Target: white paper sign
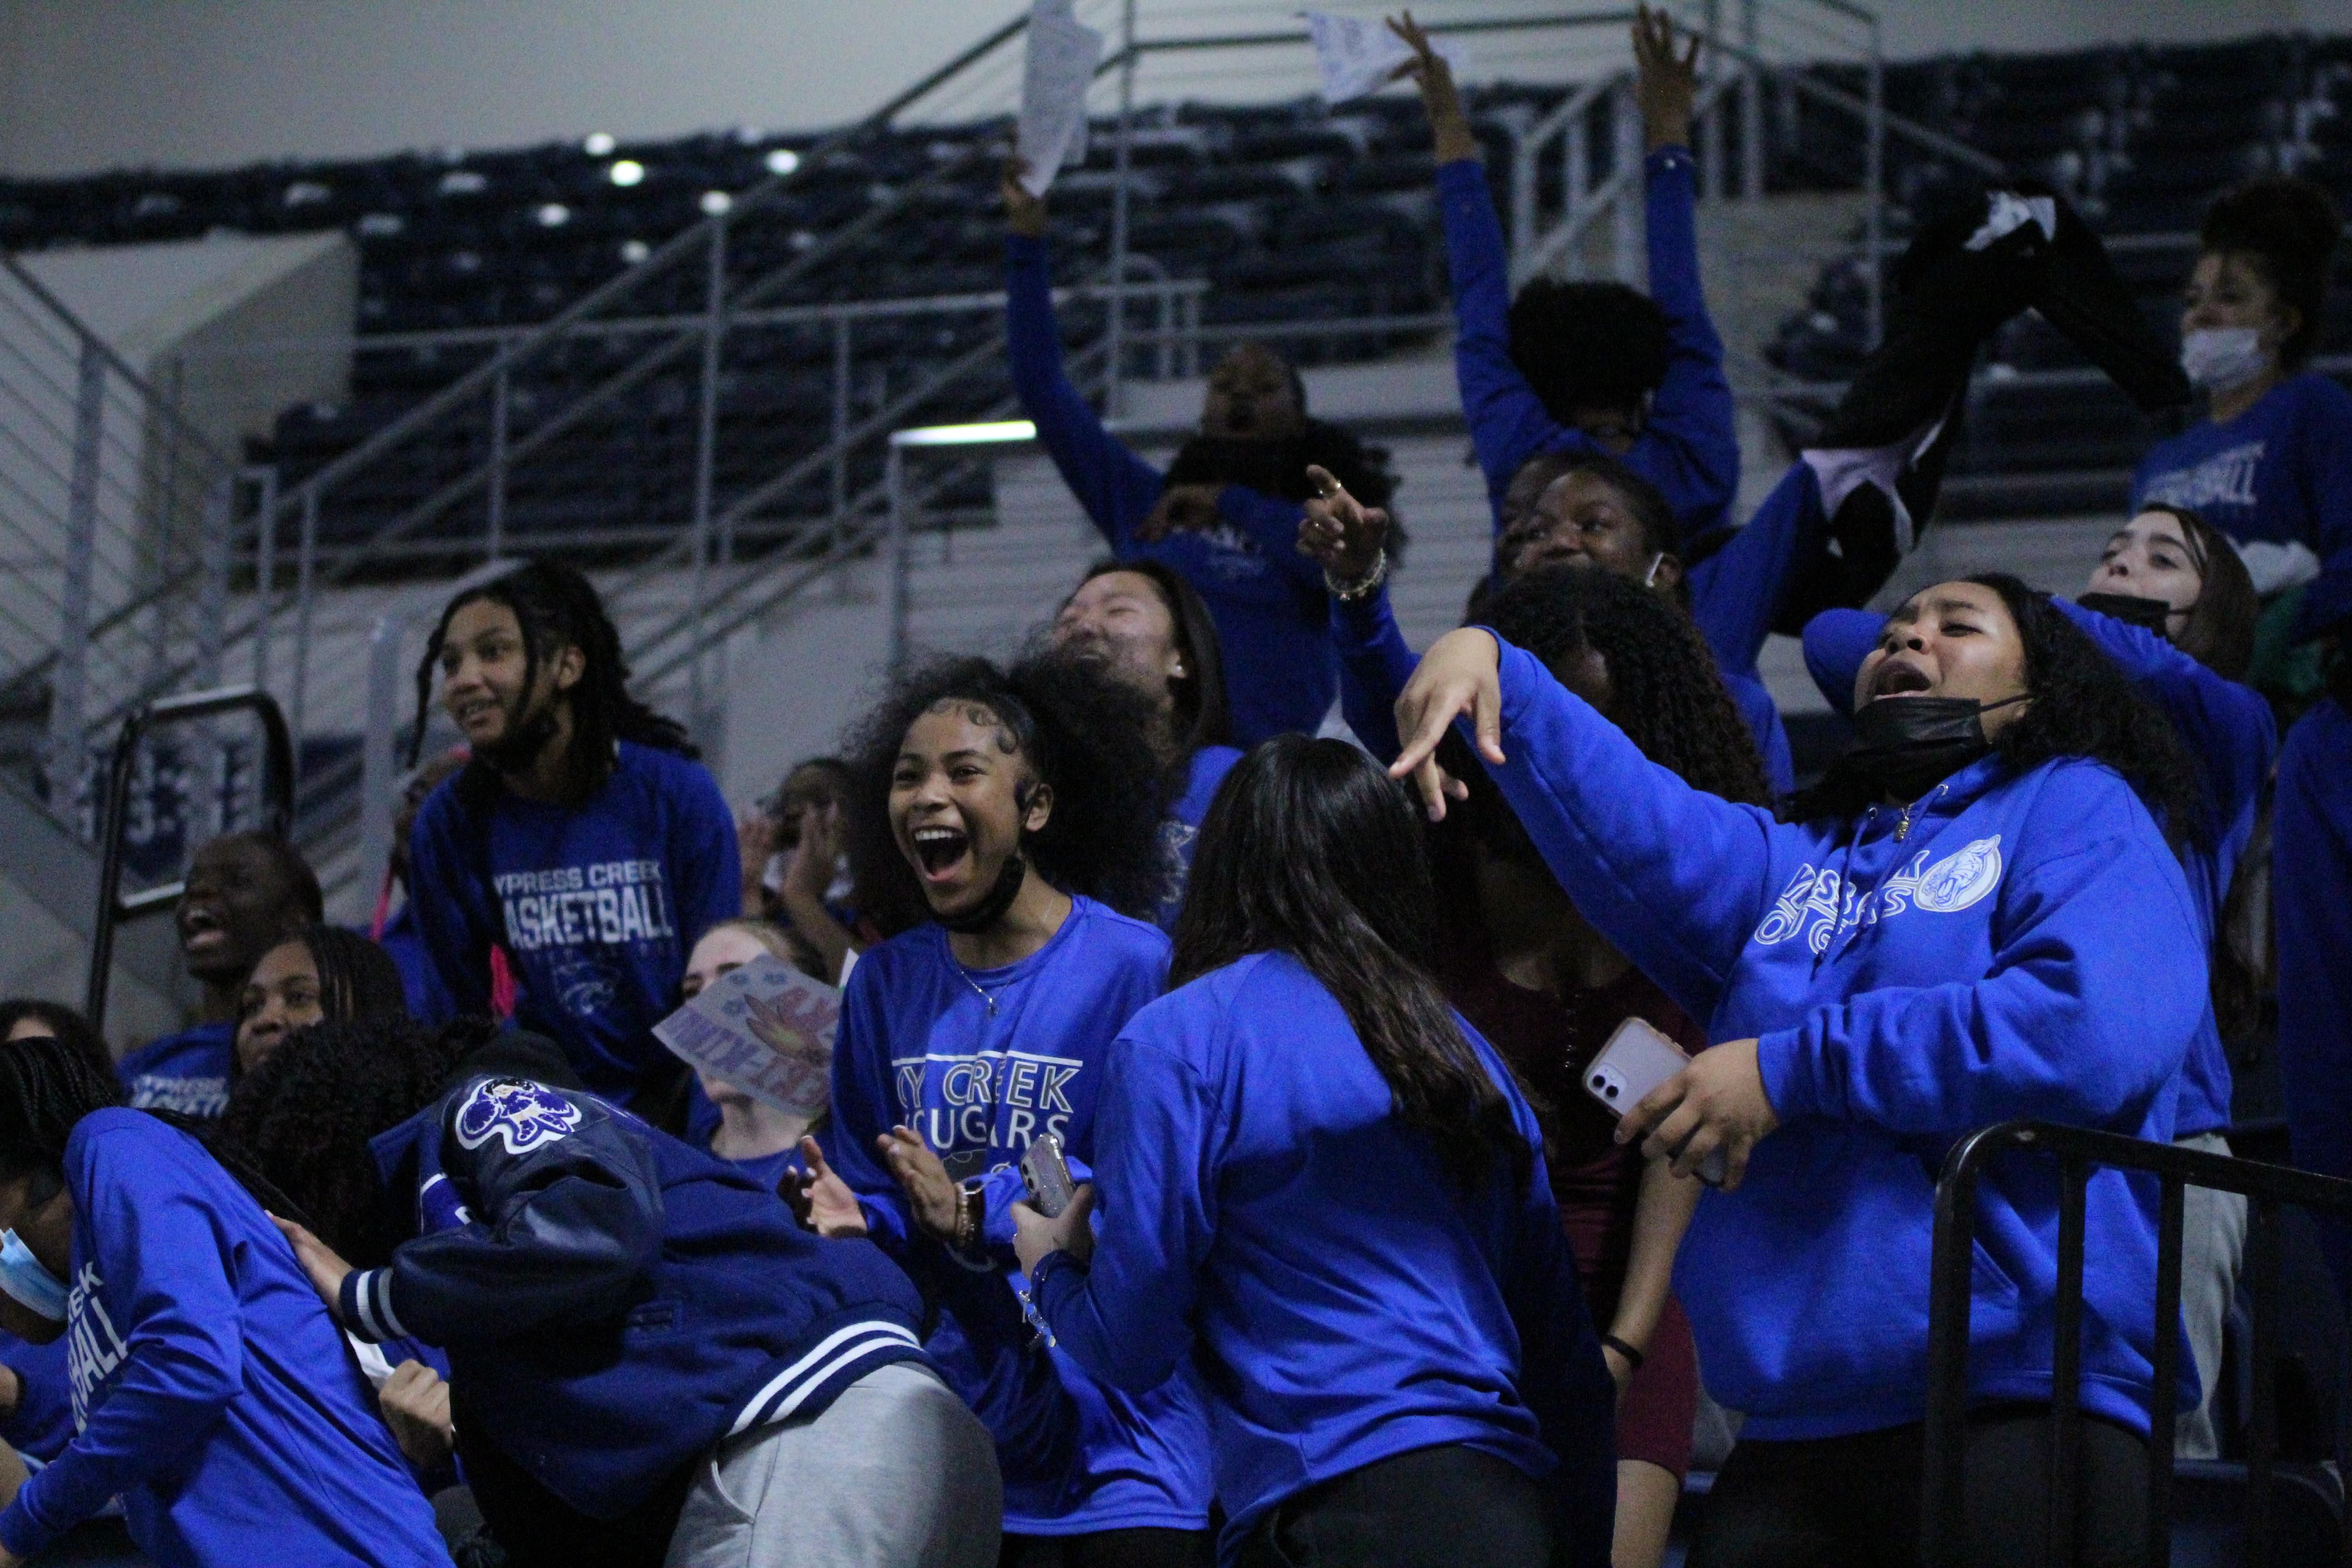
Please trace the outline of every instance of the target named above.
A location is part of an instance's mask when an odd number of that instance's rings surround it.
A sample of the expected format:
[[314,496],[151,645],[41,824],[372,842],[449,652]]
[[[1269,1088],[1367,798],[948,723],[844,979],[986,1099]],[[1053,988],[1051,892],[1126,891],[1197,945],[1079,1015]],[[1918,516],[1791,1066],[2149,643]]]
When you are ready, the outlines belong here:
[[762,1101],[793,1115],[814,1116],[828,1105],[832,1050],[841,1011],[841,992],[765,953],[719,978],[684,1006],[654,1026],[655,1035],[668,1049],[693,1067],[738,1086]]
[[1034,196],[1043,197],[1058,170],[1085,161],[1087,122],[1086,99],[1105,46],[1104,35],[1076,21],[1072,0],[1036,0],[1029,26],[1022,104],[1016,131],[1015,153],[1027,165],[1020,183]]
[[[1375,91],[1393,79],[1399,68],[1414,58],[1413,51],[1382,22],[1309,10],[1303,13],[1316,53],[1324,99],[1330,103],[1344,102]],[[1433,51],[1458,69],[1460,61],[1456,49],[1449,44],[1433,41]]]

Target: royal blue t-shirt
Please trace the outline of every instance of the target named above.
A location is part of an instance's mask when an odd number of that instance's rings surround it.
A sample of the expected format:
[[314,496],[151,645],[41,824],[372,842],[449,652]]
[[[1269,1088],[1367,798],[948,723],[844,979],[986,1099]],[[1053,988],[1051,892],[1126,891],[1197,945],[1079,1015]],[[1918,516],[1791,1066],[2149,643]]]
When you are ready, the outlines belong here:
[[1244,753],[1231,746],[1211,745],[1195,750],[1189,762],[1186,785],[1160,824],[1160,840],[1169,872],[1169,884],[1153,910],[1153,923],[1172,935],[1176,918],[1181,910],[1201,824],[1222,782]]
[[68,1140],[64,1174],[76,1208],[68,1328],[71,1402],[79,1436],[0,1512],[0,1544],[27,1555],[120,1496],[134,1542],[163,1567],[256,1563],[444,1565],[448,1560],[429,1504],[412,1479],[350,1350],[288,1244],[256,1203],[191,1136],[138,1110],[113,1107],[83,1117]]
[[424,804],[412,832],[410,889],[425,945],[459,1013],[489,1013],[491,946],[509,953],[518,985],[515,1024],[557,1040],[587,1089],[626,1103],[648,1076],[666,1076],[678,1065],[650,1032],[674,1008],[690,948],[714,923],[740,914],[740,859],[732,816],[709,773],[698,762],[624,741],[612,775],[580,806],[524,800],[500,786],[485,812],[471,810],[460,790],[464,773],[443,784]]
[[2259,592],[2269,595],[2315,577],[2322,565],[2352,545],[2352,395],[2328,377],[2307,373],[2281,382],[2237,418],[2222,425],[2208,420],[2152,447],[2138,466],[2133,490],[2135,509],[2159,502],[2192,509],[2239,545]]
[[[897,1123],[919,1129],[954,1178],[985,1194],[984,1243],[1010,1286],[1026,1288],[1012,1255],[1012,1205],[1026,1194],[1017,1163],[1039,1133],[1058,1133],[1074,1170],[1094,1160],[1094,1110],[1107,1054],[1127,1019],[1160,992],[1170,949],[1160,931],[1080,896],[1055,936],[1030,958],[999,969],[970,972],[956,961],[941,927],[926,923],[866,952],[851,973],[835,1050],[830,1155],[864,1205],[874,1239],[898,1255],[934,1246],[915,1228],[902,1192],[875,1152],[875,1140]],[[1097,1388],[1074,1362],[1056,1352],[1052,1362],[1079,1414],[1076,1473],[1041,1474],[1021,1431],[993,1429],[1005,1480],[1004,1529],[1024,1533],[1063,1534],[1126,1528],[1202,1529],[1211,1496],[1203,1402],[1187,1373],[1136,1398]],[[989,1408],[981,1383],[995,1376],[972,1332],[949,1310],[929,1347],[969,1403]]]
[[117,1066],[131,1107],[164,1110],[197,1117],[216,1118],[226,1113],[236,1024],[226,1021],[202,1024],[160,1038],[124,1056]]

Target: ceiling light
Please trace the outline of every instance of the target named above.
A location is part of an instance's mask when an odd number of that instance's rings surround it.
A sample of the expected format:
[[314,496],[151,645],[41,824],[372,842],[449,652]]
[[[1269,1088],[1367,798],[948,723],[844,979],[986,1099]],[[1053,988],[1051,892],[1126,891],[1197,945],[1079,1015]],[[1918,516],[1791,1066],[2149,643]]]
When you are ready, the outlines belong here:
[[599,132],[589,134],[583,142],[583,149],[586,155],[592,158],[601,158],[608,156],[616,149],[616,140],[609,133]]
[[796,171],[800,164],[800,155],[790,148],[778,148],[769,152],[763,160],[764,165],[769,174],[779,176],[791,174]]
[[562,226],[570,221],[572,215],[568,207],[559,203],[549,203],[536,208],[533,216],[537,224],[543,228],[554,228]]
[[633,187],[642,183],[646,176],[646,170],[643,164],[634,160],[624,159],[614,162],[608,168],[608,176],[614,186]]
[[718,216],[725,215],[732,207],[732,198],[729,193],[719,190],[710,190],[703,193],[699,199],[699,208],[706,216]]

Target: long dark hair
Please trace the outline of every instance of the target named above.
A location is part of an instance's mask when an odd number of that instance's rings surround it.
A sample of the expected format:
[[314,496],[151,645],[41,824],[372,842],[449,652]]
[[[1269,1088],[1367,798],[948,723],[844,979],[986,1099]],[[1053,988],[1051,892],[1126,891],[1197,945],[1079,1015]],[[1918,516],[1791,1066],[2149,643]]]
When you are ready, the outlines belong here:
[[855,784],[845,804],[857,909],[887,935],[911,928],[931,918],[918,880],[895,839],[888,807],[892,773],[908,731],[916,720],[944,702],[970,703],[993,713],[1033,774],[1053,791],[1053,808],[1045,828],[1024,837],[1023,851],[1034,871],[1066,892],[1086,894],[1124,913],[1140,915],[1155,905],[1165,881],[1158,833],[1167,801],[1167,783],[1153,742],[1157,710],[1151,700],[1088,661],[1047,656],[1025,658],[1006,671],[981,658],[953,658],[919,667],[901,678],[848,737],[845,748]]
[[[541,559],[457,595],[446,606],[416,670],[417,720],[408,762],[415,767],[429,718],[433,684],[451,620],[459,609],[477,601],[503,605],[514,613],[525,649],[525,691],[534,685],[543,662],[567,648],[577,648],[585,662],[581,678],[567,694],[573,728],[565,760],[565,798],[573,805],[588,797],[611,772],[616,742],[626,741],[691,758],[699,755],[680,724],[641,703],[626,689],[630,674],[618,633],[593,584],[574,567],[555,559]],[[490,797],[497,777],[488,760],[478,757],[468,763],[457,787],[478,804]]]
[[2200,244],[2201,252],[2249,257],[2284,303],[2299,312],[2299,326],[2280,345],[2281,364],[2289,371],[2300,368],[2320,340],[2324,328],[2331,260],[2344,227],[2342,218],[2326,190],[2307,179],[2275,175],[2249,182],[2216,198],[2200,225]]
[[1257,952],[1286,952],[1311,973],[1344,1009],[1363,1048],[1390,1087],[1393,1116],[1427,1135],[1440,1163],[1465,1190],[1477,1191],[1502,1163],[1515,1184],[1525,1183],[1532,1165],[1530,1147],[1513,1121],[1508,1102],[1467,1040],[1430,973],[1433,886],[1419,819],[1403,788],[1361,752],[1340,742],[1285,733],[1263,742],[1233,767],[1204,818],[1176,932],[1169,984],[1171,989]]
[[1104,558],[1089,566],[1079,585],[1113,573],[1132,573],[1152,583],[1173,622],[1177,649],[1185,658],[1190,674],[1181,680],[1171,682],[1176,739],[1185,759],[1204,746],[1231,744],[1232,731],[1220,637],[1212,615],[1198,592],[1174,568],[1156,560]]
[[299,1033],[235,1086],[221,1127],[223,1140],[252,1161],[265,1177],[310,1216],[310,1227],[355,1267],[382,1267],[406,1232],[404,1216],[384,1197],[367,1146],[369,1140],[435,1101],[450,1070],[496,1027],[485,1020],[461,1020],[436,1033],[401,1016],[379,1014],[326,1022]]
[[333,926],[318,925],[300,931],[289,939],[302,942],[310,954],[320,980],[320,1005],[326,1020],[337,1021],[376,1016],[406,1017],[406,993],[397,965],[381,946],[362,935]]
[[2158,512],[2173,518],[2181,527],[2186,545],[2201,579],[2199,595],[2189,614],[2175,646],[2226,679],[2240,680],[2251,665],[2261,609],[2260,599],[2250,574],[2231,541],[2193,509],[2165,502],[2151,502],[2137,509],[2141,512]]
[[[2081,757],[2107,764],[2125,779],[2174,844],[2212,841],[2211,810],[2194,767],[2173,726],[2048,598],[2011,574],[1993,573],[1958,579],[1993,590],[2001,598],[2018,630],[2023,653],[2023,685],[2033,700],[1993,741],[1992,749],[2017,775],[2061,757]],[[1868,783],[1833,765],[1819,784],[1793,797],[1783,815],[1799,822],[1851,817],[1877,801]]]
[[0,1049],[0,1180],[10,1180],[32,1172],[61,1176],[68,1142],[75,1126],[89,1112],[123,1104],[123,1090],[114,1072],[96,1060],[82,1043],[62,1037],[21,1038]]

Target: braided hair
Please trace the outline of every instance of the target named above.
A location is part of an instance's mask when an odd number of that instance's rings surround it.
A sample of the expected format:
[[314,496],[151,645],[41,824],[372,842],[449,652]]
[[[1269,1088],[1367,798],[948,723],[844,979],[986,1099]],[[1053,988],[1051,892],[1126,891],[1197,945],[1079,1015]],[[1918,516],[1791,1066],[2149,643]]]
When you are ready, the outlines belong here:
[[[630,673],[618,632],[593,585],[574,566],[544,557],[452,598],[429,640],[416,673],[417,719],[407,762],[415,767],[425,735],[436,675],[452,619],[467,605],[483,601],[506,606],[515,615],[525,651],[524,690],[533,689],[543,663],[569,647],[580,651],[585,667],[578,682],[564,695],[572,712],[572,732],[564,758],[565,798],[575,804],[588,797],[611,772],[617,742],[625,741],[691,758],[699,755],[681,725],[640,702],[626,689]],[[493,797],[497,773],[488,760],[477,756],[460,775],[458,789],[477,806]]]
[[289,939],[302,942],[312,958],[320,981],[320,1005],[327,1021],[381,1016],[407,1016],[405,989],[396,964],[382,947],[366,937],[336,926],[312,926]]
[[1158,836],[1169,786],[1153,744],[1157,711],[1150,700],[1087,661],[1047,653],[1024,658],[1006,671],[980,658],[951,658],[918,668],[902,677],[847,739],[845,748],[856,786],[845,804],[856,907],[887,935],[913,928],[931,918],[919,882],[897,843],[888,806],[894,766],[908,731],[918,719],[943,704],[961,703],[984,710],[999,720],[1005,743],[1053,793],[1053,807],[1045,826],[1023,837],[1022,851],[1038,874],[1066,892],[1086,894],[1126,914],[1150,910],[1162,890],[1166,870]]
[[0,1180],[11,1180],[28,1173],[46,1173],[61,1179],[68,1142],[75,1126],[90,1112],[123,1104],[123,1090],[112,1068],[94,1059],[85,1045],[59,1037],[33,1037],[15,1041],[0,1051]]

